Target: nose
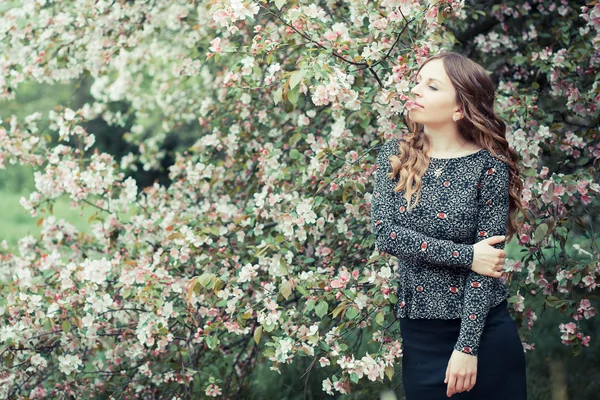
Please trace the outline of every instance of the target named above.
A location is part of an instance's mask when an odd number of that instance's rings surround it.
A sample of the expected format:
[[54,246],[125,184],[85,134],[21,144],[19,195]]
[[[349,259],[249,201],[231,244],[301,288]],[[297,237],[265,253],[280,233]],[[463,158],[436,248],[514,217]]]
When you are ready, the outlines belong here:
[[420,85],[415,83],[415,84],[410,90],[411,93],[416,96],[420,96],[420,91],[419,87]]

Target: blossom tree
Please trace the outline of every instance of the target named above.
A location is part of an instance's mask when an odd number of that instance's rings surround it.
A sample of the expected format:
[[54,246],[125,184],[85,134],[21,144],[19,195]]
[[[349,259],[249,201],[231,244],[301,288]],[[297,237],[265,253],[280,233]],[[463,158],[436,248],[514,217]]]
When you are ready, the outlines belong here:
[[[509,124],[508,141],[521,153],[528,221],[517,237],[524,254],[508,262],[505,278],[511,286],[514,315],[523,327],[524,348],[534,348],[527,336],[541,305],[560,308],[567,314],[557,339],[579,351],[591,340],[577,322],[595,316],[594,298],[600,272],[597,232],[599,140],[598,132],[600,5],[579,8],[550,1],[506,2],[483,11],[481,5],[444,1],[383,0],[378,2],[182,1],[30,0],[5,4],[0,19],[0,96],[13,100],[22,82],[59,83],[90,76],[92,101],[75,110],[59,105],[45,117],[37,112],[21,120],[3,114],[0,132],[0,168],[7,163],[33,166],[36,190],[20,202],[41,227],[41,235],[23,237],[16,248],[0,252],[0,355],[0,396],[17,398],[72,397],[150,398],[232,397],[248,388],[247,375],[262,356],[275,372],[305,356],[312,360],[305,381],[315,367],[329,371],[321,389],[329,394],[351,392],[353,387],[394,378],[402,353],[401,342],[389,332],[393,322],[395,259],[375,249],[369,212],[376,152],[384,141],[407,132],[401,123],[415,68],[429,54],[458,45],[481,60],[499,82],[498,110]],[[97,150],[88,122],[98,117],[115,127],[134,121],[125,139],[139,148],[121,159]],[[161,144],[167,136],[193,132],[194,142],[176,152],[168,171],[170,184],[140,187],[131,176],[136,169],[157,170],[166,154]],[[68,196],[73,208],[94,208],[89,235],[51,214],[54,201]],[[360,331],[376,344],[367,354],[358,354],[353,338]],[[550,34],[541,29],[546,19],[558,20]],[[573,231],[590,241],[569,245]],[[128,104],[125,113],[114,105]]]

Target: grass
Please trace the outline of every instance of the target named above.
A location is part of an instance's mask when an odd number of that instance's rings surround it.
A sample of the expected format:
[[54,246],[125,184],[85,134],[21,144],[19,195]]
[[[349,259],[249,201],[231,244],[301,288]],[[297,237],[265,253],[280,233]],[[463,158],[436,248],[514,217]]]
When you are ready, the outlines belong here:
[[28,197],[28,192],[16,192],[5,190],[0,190],[0,225],[3,229],[0,230],[0,241],[6,240],[10,248],[17,245],[19,239],[24,237],[29,234],[35,237],[39,236],[41,229],[37,224],[40,218],[45,218],[50,215],[54,215],[57,219],[64,219],[75,226],[80,231],[90,233],[90,226],[88,219],[95,212],[90,207],[82,211],[75,209],[71,209],[68,198],[65,196],[57,199],[53,207],[53,214],[46,213],[40,213],[35,217],[31,217],[27,211],[20,204],[20,197]]

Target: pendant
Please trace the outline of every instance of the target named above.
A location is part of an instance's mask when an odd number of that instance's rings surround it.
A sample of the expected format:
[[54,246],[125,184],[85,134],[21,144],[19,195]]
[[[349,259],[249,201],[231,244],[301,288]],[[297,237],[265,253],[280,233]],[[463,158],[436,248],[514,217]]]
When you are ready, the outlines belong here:
[[434,174],[436,178],[439,178],[441,175],[443,171],[443,168],[437,168],[434,170]]

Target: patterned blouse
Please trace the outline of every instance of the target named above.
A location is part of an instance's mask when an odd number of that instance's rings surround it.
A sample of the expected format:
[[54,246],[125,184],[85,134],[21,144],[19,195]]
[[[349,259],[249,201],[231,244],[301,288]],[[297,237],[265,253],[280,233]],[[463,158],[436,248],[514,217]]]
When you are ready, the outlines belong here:
[[[398,302],[394,310],[397,318],[461,319],[459,336],[454,348],[466,354],[477,355],[480,339],[489,310],[508,298],[508,287],[497,278],[479,275],[471,270],[473,258],[473,244],[493,236],[506,235],[509,212],[509,165],[491,155],[490,150],[484,149],[466,156],[447,159],[430,158],[432,163],[423,177],[419,204],[408,213],[404,192],[393,192],[400,176],[392,180],[385,174],[392,171],[388,156],[399,155],[399,138],[394,138],[387,141],[382,147],[377,158],[377,167],[371,207],[372,230],[376,236],[376,245],[379,250],[392,255],[398,259]],[[434,167],[445,165],[443,172],[438,178],[433,174]],[[492,246],[503,250],[504,242]]]

